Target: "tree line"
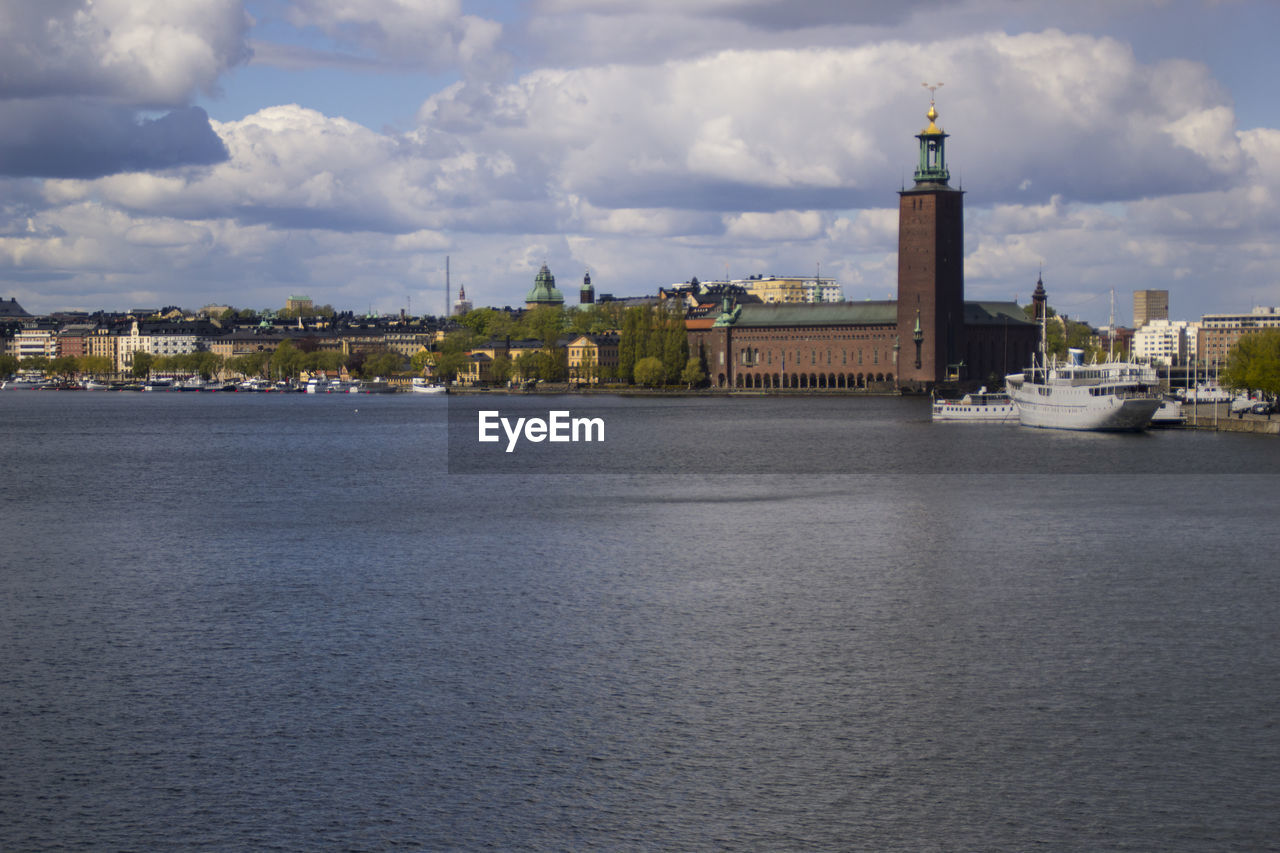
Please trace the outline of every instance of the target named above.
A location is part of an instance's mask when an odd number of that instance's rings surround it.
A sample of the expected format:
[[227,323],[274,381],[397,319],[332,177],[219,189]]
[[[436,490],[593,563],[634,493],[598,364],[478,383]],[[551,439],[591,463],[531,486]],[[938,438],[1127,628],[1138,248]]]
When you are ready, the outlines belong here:
[[412,362],[415,372],[424,369],[430,361],[437,377],[451,382],[468,367],[469,353],[491,342],[496,345],[508,340],[538,340],[539,348],[516,355],[515,359],[499,353],[490,366],[490,381],[496,384],[525,380],[562,381],[569,379],[567,341],[580,335],[619,334],[619,364],[582,364],[579,378],[596,379],[606,383],[639,384],[655,386],[682,383],[693,385],[705,382],[706,371],[699,359],[690,359],[687,332],[682,311],[677,303],[626,307],[623,303],[604,303],[567,309],[562,306],[539,306],[519,314],[490,308],[477,308],[456,319],[459,327],[447,334],[431,353],[419,353]]

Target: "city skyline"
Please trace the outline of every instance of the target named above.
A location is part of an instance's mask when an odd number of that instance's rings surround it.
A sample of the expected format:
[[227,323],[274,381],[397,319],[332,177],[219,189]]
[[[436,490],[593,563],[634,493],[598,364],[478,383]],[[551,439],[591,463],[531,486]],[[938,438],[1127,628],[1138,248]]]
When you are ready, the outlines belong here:
[[1068,17],[1048,2],[905,3],[888,10],[830,8],[829,4],[702,0],[686,3],[553,0],[527,4],[417,0],[213,0],[155,7],[62,1],[19,8],[0,23],[0,36],[17,47],[0,62],[0,291],[34,313],[225,302],[258,309],[304,291],[318,304],[440,315],[445,311],[445,255],[476,305],[519,305],[542,262],[568,283],[589,269],[597,291],[633,296],[675,281],[821,271],[839,280],[848,299],[883,299],[896,290],[897,191],[910,182],[916,143],[935,83],[940,126],[948,132],[952,184],[965,188],[966,297],[1027,301],[1041,268],[1059,311],[1104,325],[1115,290],[1118,323],[1128,322],[1132,290],[1169,290],[1171,316],[1190,318],[1276,304],[1280,179],[1268,167],[1280,148],[1270,97],[1271,45],[1280,10],[1266,2],[1075,3]]

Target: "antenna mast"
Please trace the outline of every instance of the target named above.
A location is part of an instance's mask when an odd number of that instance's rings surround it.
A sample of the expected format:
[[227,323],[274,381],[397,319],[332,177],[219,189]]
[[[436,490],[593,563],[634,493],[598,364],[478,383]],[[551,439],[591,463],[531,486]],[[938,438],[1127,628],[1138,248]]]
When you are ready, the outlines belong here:
[[446,320],[452,315],[451,303],[450,282],[450,258],[446,254],[446,298],[445,311],[444,315]]

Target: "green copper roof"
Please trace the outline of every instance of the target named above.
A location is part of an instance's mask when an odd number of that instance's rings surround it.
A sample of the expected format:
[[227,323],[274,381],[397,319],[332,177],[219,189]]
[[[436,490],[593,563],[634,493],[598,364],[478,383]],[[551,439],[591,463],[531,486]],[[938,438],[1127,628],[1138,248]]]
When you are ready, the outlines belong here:
[[818,326],[857,324],[866,325],[885,324],[892,325],[897,323],[897,301],[865,301],[861,302],[787,304],[744,304],[739,307],[739,314],[732,324],[736,327]]
[[564,304],[563,294],[555,287],[555,280],[548,267],[545,263],[543,264],[535,279],[535,285],[528,293],[526,297],[526,303],[556,305]]
[[965,323],[969,325],[1000,324],[1033,326],[1035,324],[1027,319],[1024,310],[1015,302],[991,301],[965,301]]

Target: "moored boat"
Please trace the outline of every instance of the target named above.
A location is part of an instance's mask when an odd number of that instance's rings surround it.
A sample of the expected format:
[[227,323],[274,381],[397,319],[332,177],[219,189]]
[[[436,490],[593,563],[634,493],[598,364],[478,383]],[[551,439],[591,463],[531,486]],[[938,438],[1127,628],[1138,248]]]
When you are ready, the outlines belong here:
[[412,380],[411,391],[418,394],[442,394],[447,393],[447,388],[444,384],[430,383],[423,377],[416,377]]
[[984,385],[978,392],[966,394],[960,399],[935,398],[932,407],[932,419],[936,421],[956,421],[1016,423],[1018,419],[1017,410],[1008,394],[1000,392],[989,392]]
[[1158,379],[1152,367],[1131,362],[1111,361],[1084,365],[1081,350],[1070,349],[1068,363],[1033,366],[1022,372],[1006,376],[1006,387],[1018,410],[1020,424],[1025,426],[1059,429],[1102,431],[1138,431],[1146,428],[1161,404]]
[[1174,427],[1184,425],[1186,421],[1181,402],[1176,399],[1165,397],[1161,402],[1150,422],[1150,427]]

